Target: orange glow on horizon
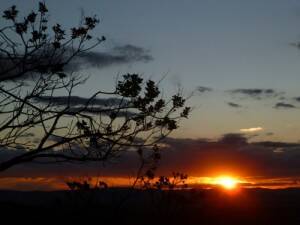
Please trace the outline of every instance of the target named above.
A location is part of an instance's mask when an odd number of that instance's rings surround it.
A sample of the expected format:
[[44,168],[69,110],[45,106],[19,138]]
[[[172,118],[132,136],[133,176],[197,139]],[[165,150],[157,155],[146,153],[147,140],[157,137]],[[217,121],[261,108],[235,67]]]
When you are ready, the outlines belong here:
[[215,184],[219,185],[225,188],[226,189],[230,190],[236,188],[236,187],[239,182],[238,180],[232,177],[228,176],[222,176],[215,178],[215,180],[214,184]]
[[[88,180],[93,187],[99,180],[107,183],[109,187],[131,187],[134,179],[134,177],[128,178],[130,177],[0,177],[0,190],[8,190],[31,191],[39,190],[42,191],[69,190],[66,184],[67,181],[79,181]],[[187,183],[188,187],[195,188],[211,189],[219,186],[230,193],[236,193],[236,191],[246,188],[258,188],[275,189],[296,188],[300,188],[300,182],[295,182],[296,178],[292,177],[265,178],[259,179],[255,177],[243,177],[224,173],[220,175],[207,177],[188,177]],[[297,178],[298,181],[300,178]]]
[[218,186],[223,188],[227,190],[231,190],[235,189],[240,185],[242,185],[249,182],[246,181],[236,177],[237,176],[225,175],[219,175],[221,176],[207,177],[199,177],[197,178],[195,177],[190,180],[190,183],[196,183],[200,185],[209,185],[206,187],[211,188],[215,187],[213,186]]

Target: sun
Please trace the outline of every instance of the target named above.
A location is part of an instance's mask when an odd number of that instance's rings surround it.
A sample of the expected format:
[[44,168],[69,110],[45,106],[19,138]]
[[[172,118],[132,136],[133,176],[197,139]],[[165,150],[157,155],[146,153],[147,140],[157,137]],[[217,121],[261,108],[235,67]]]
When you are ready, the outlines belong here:
[[220,185],[226,189],[234,189],[237,185],[238,181],[234,178],[229,176],[220,176],[222,177],[217,177],[215,181],[215,184]]

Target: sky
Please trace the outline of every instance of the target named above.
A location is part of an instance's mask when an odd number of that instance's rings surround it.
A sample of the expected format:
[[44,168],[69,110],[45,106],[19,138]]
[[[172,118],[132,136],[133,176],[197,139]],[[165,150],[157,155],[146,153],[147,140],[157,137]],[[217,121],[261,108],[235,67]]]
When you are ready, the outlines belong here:
[[[92,51],[100,53],[113,51],[124,46],[138,56],[120,63],[99,64],[88,62],[86,67],[81,69],[82,73],[90,75],[88,82],[75,93],[81,96],[88,96],[98,89],[112,87],[118,74],[137,72],[148,78],[159,80],[166,75],[162,85],[164,92],[168,94],[176,91],[179,84],[187,96],[194,93],[188,103],[194,108],[189,119],[181,124],[179,129],[168,140],[173,150],[166,162],[173,157],[180,158],[181,154],[186,155],[188,162],[192,154],[197,154],[197,159],[188,171],[195,176],[206,175],[194,170],[211,172],[215,169],[209,166],[198,166],[210,162],[202,158],[213,158],[216,165],[228,160],[225,171],[235,171],[244,164],[249,163],[241,174],[267,176],[298,176],[300,171],[297,156],[299,148],[300,119],[298,119],[300,107],[300,92],[299,88],[300,78],[300,50],[292,44],[300,41],[300,1],[294,0],[218,0],[176,0],[164,1],[128,0],[124,1],[108,0],[72,0],[48,0],[47,4],[51,15],[51,22],[59,21],[64,27],[76,26],[82,13],[86,15],[98,15],[100,23],[94,33],[95,36],[105,36],[107,40]],[[1,9],[5,9],[14,4],[24,11],[29,11],[37,6],[38,1],[5,0],[0,3]],[[224,156],[217,160],[208,149],[222,147],[227,137],[234,137],[226,144],[225,152],[217,154]],[[266,170],[265,161],[270,162],[274,167],[268,169],[276,171],[274,175],[270,172],[252,172]],[[176,153],[180,143],[192,147],[182,153]],[[191,149],[203,148],[200,155]],[[186,164],[178,162],[184,169]],[[241,149],[248,149],[241,153]],[[233,156],[228,158],[226,154]]]

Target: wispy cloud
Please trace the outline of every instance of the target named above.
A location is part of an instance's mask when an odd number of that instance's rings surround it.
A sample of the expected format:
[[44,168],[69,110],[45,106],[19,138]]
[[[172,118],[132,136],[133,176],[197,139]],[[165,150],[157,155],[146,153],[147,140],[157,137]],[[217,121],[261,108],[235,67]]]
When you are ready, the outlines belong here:
[[253,127],[249,128],[244,128],[240,129],[240,132],[250,133],[251,132],[256,132],[261,131],[264,129],[261,127]]
[[209,87],[201,86],[199,86],[196,88],[197,92],[201,94],[202,93],[209,92],[213,91],[213,89]]
[[[68,62],[64,67],[64,72],[74,72],[89,68],[96,68],[101,69],[116,65],[128,64],[138,62],[142,62],[147,63],[153,60],[153,57],[150,53],[150,51],[142,47],[130,44],[116,46],[106,51],[92,51],[82,52],[78,54],[69,62],[70,57],[74,54],[73,50],[69,48],[59,50],[55,49],[51,46],[46,45],[26,58],[21,57],[19,58],[10,58],[1,53],[0,54],[0,75],[2,79],[32,79],[38,71],[37,66],[52,66],[58,64],[64,64]],[[26,73],[23,71],[29,71]]]
[[296,108],[295,105],[287,103],[282,102],[278,102],[274,107],[276,109],[291,109]]
[[[130,102],[128,100],[117,98],[88,98],[77,96],[41,96],[35,98],[36,103],[40,103],[60,107],[67,107],[68,105],[68,110],[65,112],[74,113],[82,113],[97,114],[101,114],[109,116],[114,108],[129,106]],[[136,115],[137,114],[128,110],[114,110],[118,112],[116,112],[116,117],[127,117]],[[111,110],[108,109],[113,109]]]
[[295,101],[300,102],[300,95],[299,97],[295,97],[294,100],[297,100]]
[[227,102],[227,105],[234,108],[241,108],[242,106],[242,105],[232,102]]
[[117,106],[121,104],[123,105],[128,104],[128,101],[123,99],[117,98],[91,98],[93,99],[77,96],[40,96],[35,98],[35,101],[47,104],[50,104],[58,106],[67,106],[65,105],[72,106],[82,106],[86,105],[101,106],[109,107],[110,106]]
[[266,98],[271,98],[282,97],[284,93],[273,89],[264,89],[252,88],[246,89],[240,88],[242,89],[235,89],[227,91],[233,95],[237,95],[245,97],[254,98],[252,99],[260,100]]
[[137,46],[129,44],[125,45],[117,46],[113,48],[106,52],[93,52],[93,51],[81,53],[76,59],[72,61],[68,67],[69,70],[78,70],[93,67],[100,68],[100,69],[111,66],[121,64],[125,64],[137,62],[142,62],[146,63],[152,61],[154,57],[150,53],[150,51],[142,47]]
[[264,135],[269,136],[273,136],[275,134],[272,132],[268,132]]

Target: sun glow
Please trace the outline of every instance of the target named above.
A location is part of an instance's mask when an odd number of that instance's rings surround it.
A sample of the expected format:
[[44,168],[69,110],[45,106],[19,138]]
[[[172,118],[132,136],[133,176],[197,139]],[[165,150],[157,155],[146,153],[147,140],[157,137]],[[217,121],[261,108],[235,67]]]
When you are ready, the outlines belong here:
[[229,176],[221,176],[216,178],[214,183],[218,185],[220,185],[226,189],[233,189],[237,186],[238,182],[239,181],[234,178]]

